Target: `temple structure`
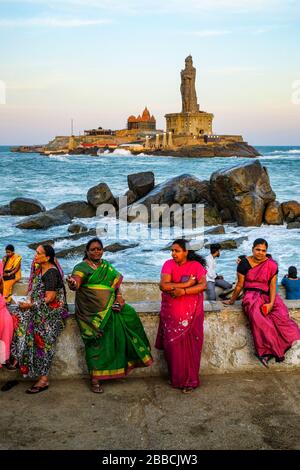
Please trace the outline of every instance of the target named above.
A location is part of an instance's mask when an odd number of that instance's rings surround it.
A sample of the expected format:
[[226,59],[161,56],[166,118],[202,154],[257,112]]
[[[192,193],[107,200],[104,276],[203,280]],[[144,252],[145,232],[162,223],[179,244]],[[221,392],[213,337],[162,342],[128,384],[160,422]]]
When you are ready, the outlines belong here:
[[133,115],[129,116],[129,117],[127,121],[127,129],[130,130],[137,130],[148,131],[155,130],[156,128],[156,120],[154,116],[150,116],[150,113],[146,106],[141,116],[136,117]]
[[212,126],[214,115],[200,110],[197,100],[197,96],[195,86],[196,70],[193,66],[192,56],[188,56],[185,60],[185,67],[181,72],[181,84],[180,88],[182,99],[182,109],[181,113],[165,114],[167,133],[171,132],[173,135],[194,136],[209,135],[213,133]]

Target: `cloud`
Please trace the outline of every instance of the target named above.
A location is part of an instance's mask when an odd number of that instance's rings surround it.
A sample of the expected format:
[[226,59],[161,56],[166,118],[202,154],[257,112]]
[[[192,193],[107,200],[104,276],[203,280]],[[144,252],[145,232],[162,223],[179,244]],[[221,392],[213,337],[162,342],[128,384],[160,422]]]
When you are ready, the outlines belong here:
[[0,27],[39,27],[64,28],[72,28],[88,26],[94,26],[112,23],[112,21],[107,19],[65,19],[45,17],[35,17],[33,18],[27,18],[5,19],[0,19]]

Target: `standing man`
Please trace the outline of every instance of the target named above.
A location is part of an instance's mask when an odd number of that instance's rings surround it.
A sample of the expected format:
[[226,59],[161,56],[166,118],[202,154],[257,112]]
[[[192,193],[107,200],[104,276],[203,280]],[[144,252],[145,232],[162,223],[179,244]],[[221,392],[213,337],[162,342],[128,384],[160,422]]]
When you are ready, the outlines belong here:
[[210,254],[206,258],[207,267],[206,265],[207,273],[206,277],[207,279],[207,289],[206,291],[207,295],[207,299],[212,301],[216,300],[216,293],[215,286],[220,287],[225,290],[230,289],[233,285],[224,280],[223,276],[217,275],[216,270],[216,258],[220,257],[220,253],[221,245],[219,244],[210,244]]

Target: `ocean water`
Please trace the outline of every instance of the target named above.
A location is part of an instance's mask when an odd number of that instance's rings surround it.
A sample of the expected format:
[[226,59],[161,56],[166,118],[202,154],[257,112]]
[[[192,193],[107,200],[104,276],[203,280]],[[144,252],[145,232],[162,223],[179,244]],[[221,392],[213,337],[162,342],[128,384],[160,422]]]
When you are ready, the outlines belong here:
[[[50,209],[63,202],[78,200],[86,200],[86,195],[89,188],[101,182],[106,182],[115,196],[123,195],[127,190],[127,174],[143,171],[154,171],[156,184],[183,173],[189,173],[201,179],[209,179],[212,172],[249,162],[249,159],[229,158],[197,159],[138,155],[134,157],[125,151],[96,157],[88,156],[42,156],[38,154],[22,154],[9,152],[9,147],[0,147],[0,205],[6,204],[15,197],[28,197],[37,199]],[[235,251],[223,251],[218,261],[218,272],[233,280],[235,276],[236,265],[235,260],[238,254],[249,254],[253,240],[258,237],[265,237],[270,243],[269,251],[279,263],[280,276],[284,275],[289,265],[296,265],[300,270],[300,229],[287,230],[285,226],[239,227],[232,225],[226,225],[226,236],[212,236],[209,241],[214,241],[247,235],[248,239]],[[295,200],[300,201],[300,145],[296,147],[256,147],[262,154],[261,163],[268,168],[272,187],[279,201]],[[113,254],[108,253],[104,256],[122,272],[126,280],[150,279],[158,280],[162,264],[169,256],[168,251],[160,251],[169,241],[151,239],[147,236],[138,236],[139,245],[135,248]],[[23,272],[27,275],[34,252],[27,247],[29,243],[55,237],[68,235],[67,226],[54,227],[47,230],[18,230],[15,225],[23,218],[3,215],[0,219],[0,252],[4,252],[5,244],[14,243],[16,251],[23,255]],[[66,273],[70,272],[80,258],[71,258],[60,261]],[[55,249],[62,249],[71,246],[71,242],[61,241],[55,245]],[[93,227],[96,222],[92,219],[81,219],[86,225]],[[72,243],[72,245],[83,243],[87,240],[83,239]],[[112,243],[114,239],[108,240],[105,244]],[[207,250],[203,250],[203,254],[207,254]]]

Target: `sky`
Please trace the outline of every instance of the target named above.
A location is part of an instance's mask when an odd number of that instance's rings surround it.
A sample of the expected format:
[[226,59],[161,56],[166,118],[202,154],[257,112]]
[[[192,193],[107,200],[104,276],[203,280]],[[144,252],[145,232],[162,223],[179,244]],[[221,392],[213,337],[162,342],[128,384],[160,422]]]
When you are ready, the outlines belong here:
[[185,57],[191,54],[197,71],[196,88],[200,109],[214,114],[213,130],[218,134],[240,134],[252,145],[300,145],[300,27],[300,1],[296,0],[50,0],[0,0],[0,145],[46,143],[57,135],[69,135],[73,118],[75,134],[83,133],[84,129],[99,127],[117,129],[125,128],[128,115],[139,115],[146,106],[156,118],[158,128],[165,129],[165,113],[181,112],[180,70],[184,68]]

